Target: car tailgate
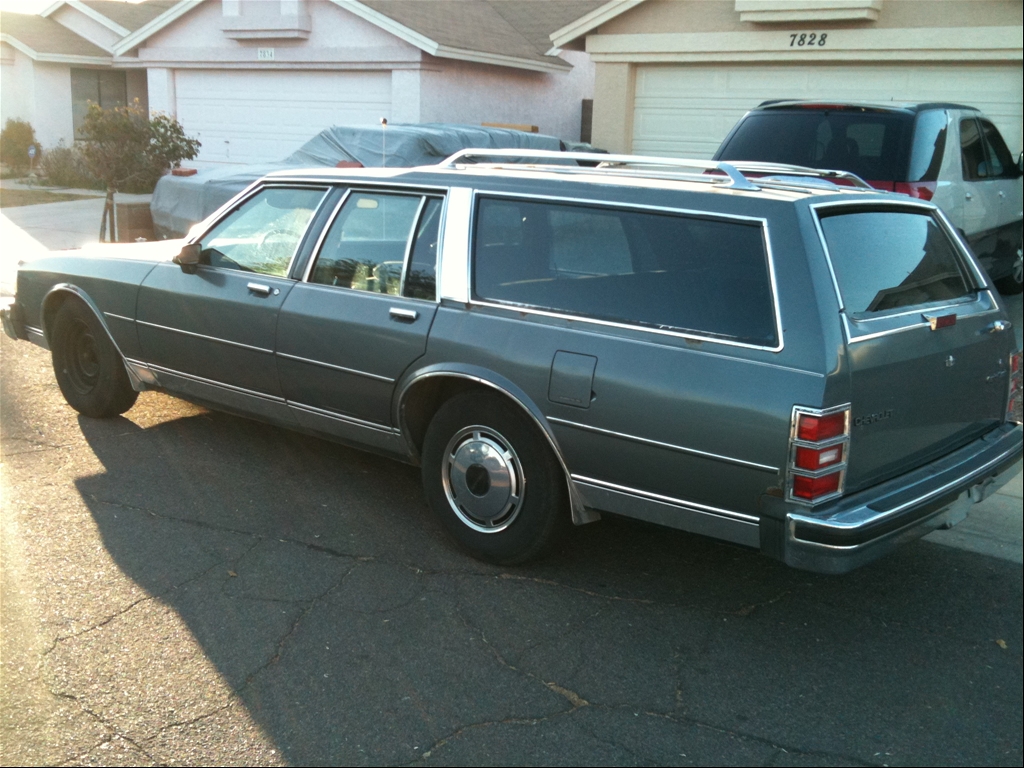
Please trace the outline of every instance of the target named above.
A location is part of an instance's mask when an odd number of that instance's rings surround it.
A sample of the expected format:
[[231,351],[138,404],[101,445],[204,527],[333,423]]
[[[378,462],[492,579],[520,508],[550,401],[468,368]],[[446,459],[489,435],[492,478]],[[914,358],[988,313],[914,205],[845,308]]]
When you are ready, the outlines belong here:
[[819,223],[843,306],[851,410],[846,492],[856,491],[907,471],[961,447],[1002,422],[1005,418],[1013,335],[993,293],[986,286],[984,277],[943,219],[934,209],[879,204],[818,211]]

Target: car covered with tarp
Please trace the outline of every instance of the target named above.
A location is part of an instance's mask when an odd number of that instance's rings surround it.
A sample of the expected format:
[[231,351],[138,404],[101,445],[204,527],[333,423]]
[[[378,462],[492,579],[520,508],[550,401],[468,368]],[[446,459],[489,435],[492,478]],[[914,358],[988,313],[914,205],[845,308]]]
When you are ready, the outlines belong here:
[[274,171],[318,167],[411,167],[434,164],[464,148],[564,150],[590,149],[589,145],[562,141],[554,136],[496,127],[435,123],[431,124],[399,124],[383,126],[334,126],[323,130],[282,161],[201,169],[191,176],[167,175],[160,179],[154,192],[151,207],[155,234],[160,239],[183,237],[194,224],[202,220],[255,181]]

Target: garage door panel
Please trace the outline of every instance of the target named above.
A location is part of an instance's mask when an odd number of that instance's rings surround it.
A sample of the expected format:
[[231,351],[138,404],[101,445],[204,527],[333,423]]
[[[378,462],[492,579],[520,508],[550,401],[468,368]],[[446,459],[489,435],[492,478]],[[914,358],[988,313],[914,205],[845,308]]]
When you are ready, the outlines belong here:
[[860,64],[817,66],[793,65],[644,65],[637,68],[632,148],[635,153],[710,158],[732,126],[748,110],[767,99],[825,99],[880,102],[896,101],[911,102],[942,101],[962,103],[977,107],[992,118],[1015,155],[1021,148],[1022,91],[1024,80],[1019,62],[1005,65],[957,65],[864,65]]
[[391,72],[334,72],[300,71],[238,72],[207,70],[179,70],[176,74],[177,116],[187,132],[203,142],[198,160],[213,162],[253,163],[280,160],[321,130],[334,125],[371,125],[391,112]]

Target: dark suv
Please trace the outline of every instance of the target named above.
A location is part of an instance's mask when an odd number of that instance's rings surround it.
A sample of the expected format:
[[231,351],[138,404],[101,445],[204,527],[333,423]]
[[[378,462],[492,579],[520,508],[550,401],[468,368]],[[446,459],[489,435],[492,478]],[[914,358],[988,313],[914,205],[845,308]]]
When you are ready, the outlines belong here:
[[1024,284],[1024,264],[1022,260],[1022,175],[1020,158],[1014,159],[994,124],[974,108],[956,104],[936,103],[905,105],[881,105],[783,101],[767,101],[745,115],[730,132],[715,154],[715,160],[784,163],[816,168],[841,170],[855,174],[877,188],[931,201],[940,207],[965,237],[1003,294],[1019,294]]

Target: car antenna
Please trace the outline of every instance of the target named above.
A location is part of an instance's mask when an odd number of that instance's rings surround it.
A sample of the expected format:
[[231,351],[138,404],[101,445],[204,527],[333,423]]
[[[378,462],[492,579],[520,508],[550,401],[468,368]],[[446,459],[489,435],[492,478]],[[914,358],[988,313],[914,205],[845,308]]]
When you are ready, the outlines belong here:
[[386,167],[386,137],[387,117],[381,117],[380,122],[382,129],[382,167]]

